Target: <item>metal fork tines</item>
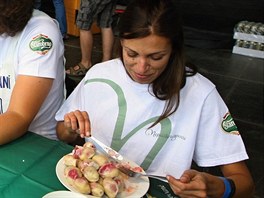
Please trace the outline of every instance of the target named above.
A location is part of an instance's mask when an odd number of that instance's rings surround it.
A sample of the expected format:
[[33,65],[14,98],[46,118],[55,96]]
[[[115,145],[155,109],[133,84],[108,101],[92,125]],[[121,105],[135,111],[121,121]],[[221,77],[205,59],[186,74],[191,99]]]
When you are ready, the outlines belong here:
[[138,178],[139,177],[146,177],[155,178],[163,181],[167,181],[166,177],[159,176],[150,174],[146,174],[138,172],[132,171],[132,170],[127,168],[123,166],[118,166],[118,169],[123,173],[129,176],[130,177]]

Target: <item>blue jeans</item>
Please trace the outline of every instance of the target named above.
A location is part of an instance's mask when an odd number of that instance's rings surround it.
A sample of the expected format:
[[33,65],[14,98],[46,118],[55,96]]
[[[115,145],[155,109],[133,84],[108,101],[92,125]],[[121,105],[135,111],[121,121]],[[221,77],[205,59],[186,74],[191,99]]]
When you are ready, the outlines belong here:
[[54,4],[56,20],[58,21],[60,29],[62,36],[65,36],[67,33],[67,28],[66,13],[64,4],[64,0],[53,0],[53,4]]

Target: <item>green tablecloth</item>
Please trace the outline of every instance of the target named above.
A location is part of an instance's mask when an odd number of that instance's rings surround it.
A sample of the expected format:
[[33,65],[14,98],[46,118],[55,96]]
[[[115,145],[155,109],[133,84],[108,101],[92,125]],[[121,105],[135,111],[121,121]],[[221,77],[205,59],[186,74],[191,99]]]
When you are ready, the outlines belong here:
[[60,190],[65,190],[65,188],[56,177],[55,168],[58,161],[64,154],[71,152],[72,147],[59,141],[54,141],[29,132],[27,134],[15,141],[6,145],[0,146],[0,198],[40,198],[49,192]]
[[[62,156],[72,151],[73,147],[66,144],[60,141],[54,141],[30,132],[27,133],[27,134],[13,142],[2,146],[0,146],[0,198],[40,198],[50,192],[60,190],[66,190],[66,188],[61,184],[56,175],[55,168],[57,163]],[[174,195],[166,182],[162,182],[158,180],[150,179],[150,188],[148,194],[144,196],[144,198],[148,197],[167,198],[174,198],[178,197]]]

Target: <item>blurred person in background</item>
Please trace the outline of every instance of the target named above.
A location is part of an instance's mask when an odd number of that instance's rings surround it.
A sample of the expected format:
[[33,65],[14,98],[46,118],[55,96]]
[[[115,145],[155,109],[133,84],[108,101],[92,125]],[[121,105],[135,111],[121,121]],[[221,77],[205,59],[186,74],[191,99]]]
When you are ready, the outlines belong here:
[[101,29],[102,41],[102,48],[103,54],[102,61],[106,61],[112,58],[114,39],[114,35],[112,27],[113,16],[115,9],[116,4],[116,0],[81,0],[80,7],[77,17],[76,24],[80,31],[81,61],[77,65],[73,66],[66,70],[67,75],[75,77],[81,76],[83,77],[88,70],[92,65],[92,56],[93,38],[93,34],[91,30],[92,24],[96,19],[98,27]]
[[55,16],[57,21],[58,21],[60,29],[62,35],[64,40],[67,40],[69,37],[67,33],[67,24],[66,13],[65,9],[64,0],[53,0],[53,4],[55,9]]

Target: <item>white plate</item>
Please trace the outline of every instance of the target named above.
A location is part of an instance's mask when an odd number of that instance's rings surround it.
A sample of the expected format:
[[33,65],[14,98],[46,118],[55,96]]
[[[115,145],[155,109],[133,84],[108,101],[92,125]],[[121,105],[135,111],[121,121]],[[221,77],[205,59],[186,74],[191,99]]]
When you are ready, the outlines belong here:
[[82,195],[82,194],[69,191],[53,191],[55,192],[51,192],[43,196],[42,198],[86,198],[90,197],[92,198],[93,196],[86,195]]
[[[147,192],[149,188],[149,177],[133,178],[130,177],[127,182],[129,186],[133,189],[133,192],[129,192],[125,191],[122,192],[117,195],[117,198],[128,198],[143,197]],[[56,166],[56,174],[61,183],[68,189],[73,192],[78,192],[73,186],[69,185],[64,175],[64,172],[65,166],[63,162],[63,156],[58,162]],[[125,159],[124,160],[132,167],[139,167],[137,164],[129,160]],[[88,196],[91,197],[95,197],[93,196]]]

